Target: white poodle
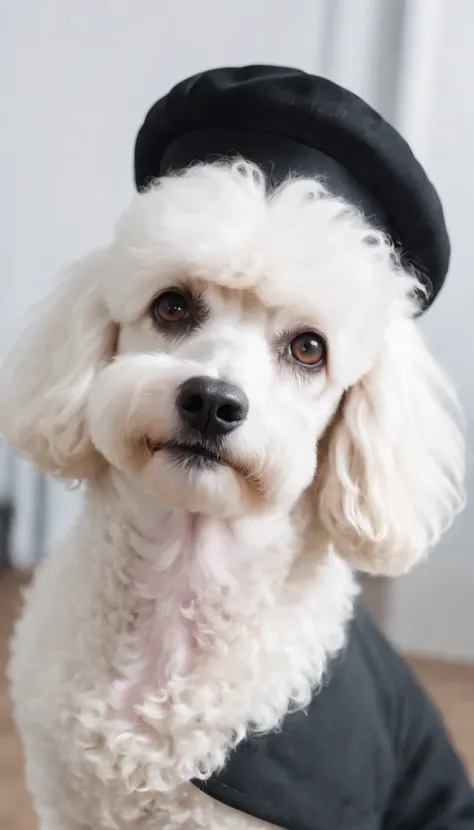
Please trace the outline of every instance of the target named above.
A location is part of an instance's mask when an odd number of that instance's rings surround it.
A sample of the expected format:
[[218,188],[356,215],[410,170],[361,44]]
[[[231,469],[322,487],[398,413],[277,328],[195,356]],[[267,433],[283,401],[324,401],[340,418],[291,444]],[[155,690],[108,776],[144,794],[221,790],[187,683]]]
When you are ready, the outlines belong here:
[[57,477],[85,481],[84,507],[75,527],[39,569],[16,632],[10,674],[17,721],[26,750],[28,779],[43,830],[223,830],[263,827],[263,823],[216,802],[191,783],[222,767],[232,748],[251,730],[273,730],[292,706],[304,707],[322,678],[329,657],[341,649],[357,592],[353,567],[377,574],[403,573],[436,542],[462,504],[463,450],[454,394],[425,347],[413,321],[418,285],[402,268],[388,239],[371,227],[358,212],[311,180],[290,180],[270,193],[258,168],[242,163],[201,164],[178,175],[166,176],[137,197],[119,221],[112,245],[73,267],[11,365],[3,392],[1,427],[15,449]]

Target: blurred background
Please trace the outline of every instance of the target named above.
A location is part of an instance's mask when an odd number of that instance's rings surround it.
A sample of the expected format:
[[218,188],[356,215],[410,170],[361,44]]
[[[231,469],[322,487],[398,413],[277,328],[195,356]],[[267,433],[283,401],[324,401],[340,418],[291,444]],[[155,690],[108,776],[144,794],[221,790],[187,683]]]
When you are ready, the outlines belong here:
[[[427,563],[399,581],[374,580],[366,588],[367,601],[391,640],[407,654],[418,657],[415,664],[443,708],[455,733],[473,741],[461,749],[474,762],[474,707],[474,628],[474,485],[472,460],[474,407],[474,256],[472,243],[474,206],[474,2],[470,0],[239,0],[238,4],[215,0],[2,0],[0,7],[0,177],[0,362],[24,325],[26,313],[48,290],[65,264],[109,240],[116,217],[132,196],[132,156],[135,134],[149,106],[182,78],[212,66],[254,63],[292,65],[330,78],[363,96],[404,134],[442,194],[453,246],[452,268],[441,296],[420,324],[436,356],[454,377],[465,409],[469,436],[468,489],[472,501],[447,538]],[[5,642],[17,604],[17,569],[27,572],[34,568],[73,517],[81,498],[79,491],[68,491],[15,457],[0,442],[0,657],[4,660]],[[7,828],[32,828],[28,807],[21,819],[24,796],[19,789],[17,807],[9,806]],[[13,741],[6,706],[0,702],[0,759],[7,756],[7,741]],[[0,790],[19,773],[11,757],[0,765]]]

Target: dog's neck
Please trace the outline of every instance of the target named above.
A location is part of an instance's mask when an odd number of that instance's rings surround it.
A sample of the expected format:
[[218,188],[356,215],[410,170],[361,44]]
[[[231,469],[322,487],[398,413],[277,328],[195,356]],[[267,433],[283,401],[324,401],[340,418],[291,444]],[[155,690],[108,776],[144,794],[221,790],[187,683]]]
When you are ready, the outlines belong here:
[[[81,569],[89,578],[87,596],[92,644],[100,638],[99,674],[81,701],[81,718],[85,731],[83,747],[91,745],[91,725],[97,724],[97,756],[102,776],[113,777],[129,768],[148,791],[175,786],[224,765],[229,749],[253,730],[265,733],[277,727],[290,708],[308,706],[316,686],[321,683],[329,657],[342,649],[356,591],[351,571],[331,550],[326,537],[313,528],[310,496],[292,511],[256,515],[225,522],[172,509],[136,491],[110,470],[106,479],[90,483],[80,535]],[[159,759],[160,781],[154,765],[143,765],[144,752]]]
[[[109,509],[120,513],[121,543],[129,562],[132,578],[129,588],[135,599],[135,625],[133,633],[131,668],[127,674],[126,694],[135,701],[170,685],[176,687],[217,655],[231,652],[234,646],[242,649],[243,638],[255,647],[266,619],[273,615],[278,619],[278,607],[301,601],[302,609],[313,602],[312,587],[321,581],[317,571],[323,571],[328,557],[327,541],[310,528],[310,511],[303,501],[292,513],[270,512],[226,521],[165,506],[154,497],[135,491],[122,477],[111,475],[107,486]],[[348,613],[346,602],[342,613],[341,596],[335,596],[333,635],[340,634]],[[345,580],[344,593],[352,596],[349,580]],[[311,555],[304,555],[310,545]]]

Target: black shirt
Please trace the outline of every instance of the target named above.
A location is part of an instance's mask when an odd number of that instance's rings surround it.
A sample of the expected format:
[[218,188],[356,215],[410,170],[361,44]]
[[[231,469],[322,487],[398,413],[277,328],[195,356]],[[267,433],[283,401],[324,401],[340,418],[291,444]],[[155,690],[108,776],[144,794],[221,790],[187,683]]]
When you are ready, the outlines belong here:
[[194,782],[206,793],[229,806],[287,830],[474,830],[474,793],[461,762],[452,748],[439,715],[418,684],[407,665],[392,649],[368,617],[359,611],[351,627],[347,647],[330,665],[326,684],[315,694],[307,711],[288,714],[279,730],[241,743],[232,755],[225,769],[205,782]]

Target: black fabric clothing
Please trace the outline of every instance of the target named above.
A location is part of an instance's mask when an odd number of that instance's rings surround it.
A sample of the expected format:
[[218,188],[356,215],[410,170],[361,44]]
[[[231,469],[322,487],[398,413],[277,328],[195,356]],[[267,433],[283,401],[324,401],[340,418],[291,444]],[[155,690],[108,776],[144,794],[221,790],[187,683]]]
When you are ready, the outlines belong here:
[[371,222],[391,235],[407,263],[413,264],[426,281],[432,301],[441,288],[449,265],[450,245],[440,200],[425,172],[400,134],[359,97],[328,80],[295,69],[271,66],[248,66],[235,68],[220,68],[200,73],[180,83],[151,107],[138,134],[135,149],[135,181],[139,191],[147,187],[150,181],[169,172],[181,170],[194,163],[238,156],[256,162],[264,169],[273,186],[292,173],[322,178],[333,193],[360,207]]
[[368,617],[359,611],[352,625],[346,650],[331,663],[326,684],[315,696],[307,711],[287,715],[280,730],[271,734],[254,737],[238,746],[224,770],[205,782],[194,782],[206,793],[229,806],[287,830],[474,830],[474,793],[461,762],[452,748],[439,715],[418,684],[407,665],[393,650]]

